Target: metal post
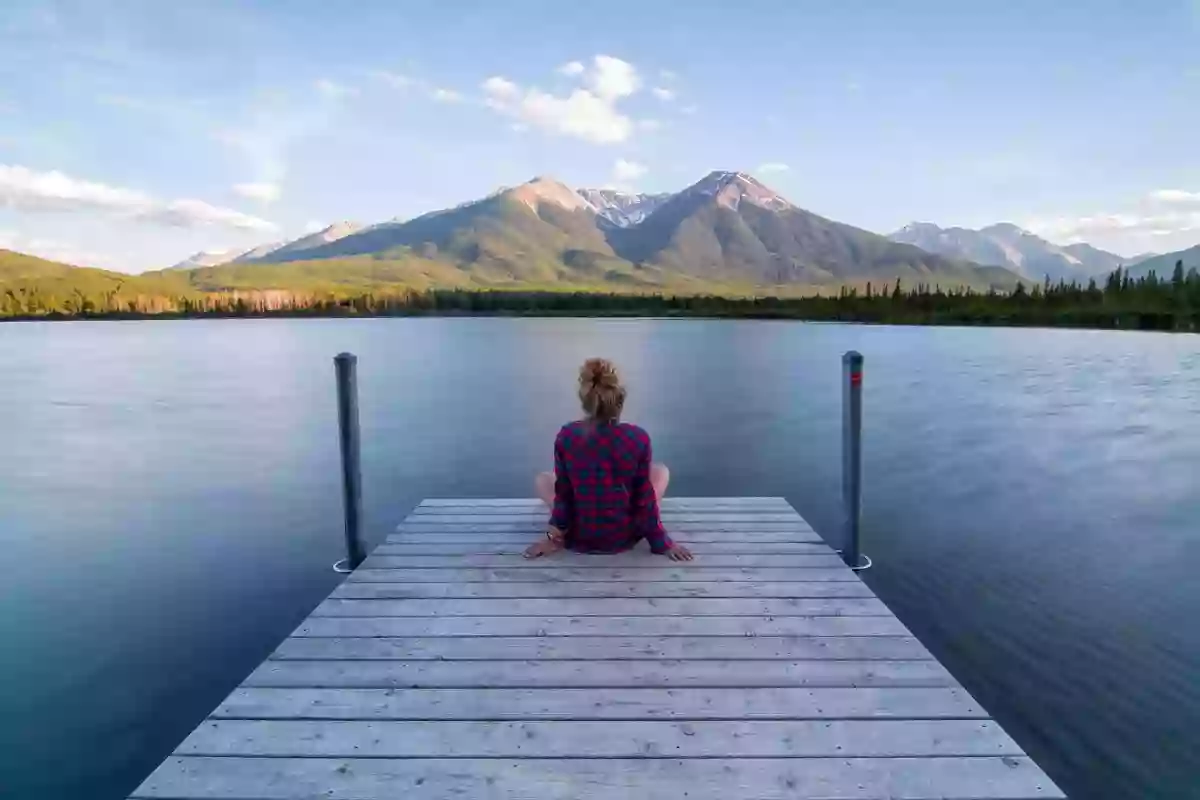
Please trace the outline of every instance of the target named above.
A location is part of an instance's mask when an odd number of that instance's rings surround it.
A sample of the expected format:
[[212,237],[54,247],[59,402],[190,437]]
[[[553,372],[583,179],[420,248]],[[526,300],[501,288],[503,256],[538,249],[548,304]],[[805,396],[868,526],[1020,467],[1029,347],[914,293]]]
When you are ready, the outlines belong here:
[[361,496],[360,440],[356,367],[357,356],[344,352],[334,357],[337,388],[341,453],[347,558],[334,565],[334,569],[339,572],[350,572],[359,566],[365,558],[360,536],[360,529],[362,513]]
[[853,568],[860,568],[860,540],[862,464],[861,450],[862,396],[863,356],[856,351],[849,351],[843,355],[843,493],[845,508],[845,524],[842,555],[846,564]]

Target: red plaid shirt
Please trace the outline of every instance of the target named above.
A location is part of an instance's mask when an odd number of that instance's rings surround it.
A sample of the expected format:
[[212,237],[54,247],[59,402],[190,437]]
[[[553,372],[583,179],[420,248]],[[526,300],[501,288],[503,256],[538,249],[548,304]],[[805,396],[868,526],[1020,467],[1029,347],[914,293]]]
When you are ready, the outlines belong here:
[[661,524],[657,497],[650,481],[652,454],[650,437],[641,427],[626,423],[607,423],[573,422],[562,427],[555,441],[555,502],[550,524],[566,533],[566,543],[571,549],[593,552],[615,552],[630,548],[643,538],[647,539],[653,552],[664,553],[674,545]]

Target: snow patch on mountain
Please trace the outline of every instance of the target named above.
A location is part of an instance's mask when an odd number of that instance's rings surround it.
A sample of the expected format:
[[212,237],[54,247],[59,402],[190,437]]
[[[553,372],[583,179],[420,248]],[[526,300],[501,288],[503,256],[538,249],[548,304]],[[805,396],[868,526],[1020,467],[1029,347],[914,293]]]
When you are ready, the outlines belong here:
[[576,191],[591,207],[600,218],[617,227],[625,228],[639,224],[651,213],[674,195],[668,193],[658,194],[630,193],[612,189],[597,189],[581,188]]
[[769,210],[778,211],[786,210],[795,207],[791,203],[747,173],[723,171],[714,171],[681,193],[715,197],[717,204],[736,210],[741,203],[746,202]]

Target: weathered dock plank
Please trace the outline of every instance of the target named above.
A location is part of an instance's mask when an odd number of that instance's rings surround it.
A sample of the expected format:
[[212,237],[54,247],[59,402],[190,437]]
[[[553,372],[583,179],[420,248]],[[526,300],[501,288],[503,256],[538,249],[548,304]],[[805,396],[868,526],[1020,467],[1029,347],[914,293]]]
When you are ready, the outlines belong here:
[[688,800],[730,800],[737,797],[758,800],[796,800],[801,797],[828,800],[878,800],[883,797],[910,800],[1009,800],[1064,797],[1028,757],[831,758],[719,759],[652,758],[622,759],[381,759],[172,756],[137,791],[137,798],[254,798],[258,800],[290,800],[319,797],[334,800],[394,800],[398,798],[487,798],[491,800],[526,800],[537,797],[558,800],[608,800],[631,797],[678,797],[686,787]]
[[528,562],[519,553],[544,527],[547,509],[536,499],[427,499],[139,787],[132,797],[177,800],[450,798],[591,800],[616,797],[687,797],[691,800],[877,798],[1011,800],[1064,795],[782,498],[667,498],[661,505],[668,530],[697,554],[695,563],[674,563],[641,549],[610,556],[564,553]]
[[986,719],[988,714],[961,688],[887,687],[798,688],[790,687],[719,689],[633,687],[613,697],[598,697],[593,690],[583,689],[347,689],[240,687],[213,712],[212,719],[475,720],[595,720],[618,719],[740,720],[745,719]]

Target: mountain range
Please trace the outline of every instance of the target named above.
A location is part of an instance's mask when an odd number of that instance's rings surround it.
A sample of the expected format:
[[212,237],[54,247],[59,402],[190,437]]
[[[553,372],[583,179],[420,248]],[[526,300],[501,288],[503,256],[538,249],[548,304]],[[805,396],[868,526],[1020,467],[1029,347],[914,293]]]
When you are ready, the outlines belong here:
[[[96,286],[157,287],[156,291],[278,290],[346,294],[399,288],[470,287],[656,291],[723,294],[828,292],[846,285],[922,284],[1012,290],[1019,280],[1087,280],[1134,261],[1084,244],[1058,246],[1006,222],[977,230],[914,223],[886,237],[806,211],[747,173],[718,171],[675,193],[643,194],[607,189],[576,189],[544,176],[463,204],[405,220],[392,220],[366,226],[345,221],[292,241],[268,243],[244,252],[198,253],[173,268],[131,276],[94,270],[72,273],[70,265],[45,266],[37,280],[65,288],[74,279]],[[1135,276],[1152,268],[1167,276],[1179,257],[1190,267],[1200,254],[1199,248],[1149,259],[1131,270]],[[32,280],[27,259],[18,277],[0,275],[0,283]]]
[[[544,176],[449,209],[436,211],[405,221],[391,221],[363,227],[347,222],[297,241],[218,259],[224,267],[305,262],[309,269],[333,259],[407,260],[453,267],[469,282],[489,285],[538,284],[723,287],[813,286],[901,280],[959,286],[1012,288],[1018,276],[1007,268],[971,263],[969,259],[935,253],[821,216],[798,207],[747,173],[716,171],[678,193],[642,194],[605,189],[574,189]],[[199,254],[176,266],[184,270],[212,266],[211,254]]]
[[1040,282],[1048,277],[1053,282],[1061,281],[1086,283],[1091,278],[1106,275],[1118,267],[1135,261],[1084,243],[1058,246],[1011,223],[1000,223],[976,230],[958,227],[943,228],[931,223],[914,222],[891,234],[890,239],[919,247],[927,251],[980,264],[1004,267],[1031,281]]

